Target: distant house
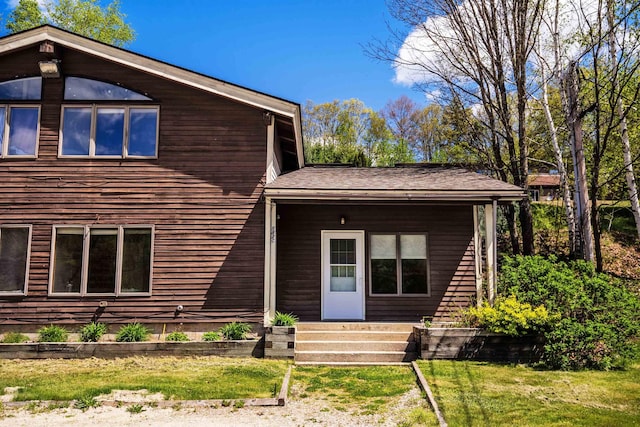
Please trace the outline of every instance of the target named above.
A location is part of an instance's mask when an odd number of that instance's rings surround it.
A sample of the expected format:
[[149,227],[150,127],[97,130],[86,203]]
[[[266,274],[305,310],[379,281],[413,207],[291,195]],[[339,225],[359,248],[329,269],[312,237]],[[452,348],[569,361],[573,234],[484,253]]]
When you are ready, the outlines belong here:
[[532,201],[552,201],[558,199],[560,192],[561,180],[560,175],[557,174],[542,173],[538,174],[529,174],[528,178],[529,194]]
[[[277,310],[295,313],[303,320],[419,321],[423,316],[445,318],[480,294],[492,293],[495,282],[495,215],[497,203],[519,201],[524,195],[522,189],[464,169],[415,167],[370,169],[337,167],[305,167],[302,148],[300,108],[297,104],[196,73],[48,26],[0,38],[0,327],[57,323],[82,324],[94,319],[114,324],[135,320],[150,324],[183,324],[186,329],[211,329],[211,323],[240,319],[262,326]],[[487,266],[482,270],[480,222],[484,222]]]

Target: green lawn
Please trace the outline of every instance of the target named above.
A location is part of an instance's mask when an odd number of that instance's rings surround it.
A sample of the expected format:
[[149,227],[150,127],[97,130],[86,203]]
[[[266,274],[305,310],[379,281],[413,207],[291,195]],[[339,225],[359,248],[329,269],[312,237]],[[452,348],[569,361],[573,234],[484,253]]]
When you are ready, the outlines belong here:
[[132,390],[146,389],[153,393],[160,392],[167,398],[183,400],[262,398],[276,396],[290,362],[255,359],[237,359],[213,357],[164,357],[160,358],[132,357],[119,359],[29,360],[1,360],[0,365],[0,391],[7,387],[23,387],[16,396],[16,400],[71,400],[89,396],[97,396],[115,389]]
[[418,361],[419,365],[429,384],[449,426],[631,426],[640,425],[640,365],[627,371],[613,371],[609,372],[591,371],[574,372],[538,371],[522,366],[510,366],[471,362],[437,361]]

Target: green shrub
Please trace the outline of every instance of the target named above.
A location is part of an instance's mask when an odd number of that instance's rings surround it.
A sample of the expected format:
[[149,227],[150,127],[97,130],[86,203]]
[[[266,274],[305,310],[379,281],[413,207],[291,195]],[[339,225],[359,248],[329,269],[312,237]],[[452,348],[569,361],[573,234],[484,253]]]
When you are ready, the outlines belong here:
[[491,332],[504,334],[512,336],[519,336],[543,331],[549,323],[550,317],[545,307],[542,304],[534,309],[529,303],[520,303],[514,294],[507,298],[498,298],[492,307],[486,302],[479,307],[471,307],[463,314],[469,326],[475,326],[484,328]]
[[21,333],[15,332],[9,332],[5,334],[3,338],[2,343],[23,343],[29,341],[29,337]]
[[272,322],[273,326],[293,326],[298,322],[298,317],[291,313],[284,313],[276,311]]
[[38,330],[38,342],[66,342],[68,338],[68,331],[63,327],[55,325],[52,325],[43,327]]
[[542,361],[550,368],[561,369],[607,369],[624,366],[639,357],[640,319],[640,300],[623,286],[620,281],[608,275],[595,272],[593,264],[583,261],[561,262],[554,255],[547,258],[517,256],[504,258],[499,283],[499,293],[516,295],[518,300],[536,306],[543,304],[549,312],[557,318],[545,334],[546,343]]
[[222,326],[219,331],[225,339],[230,340],[242,340],[246,339],[246,335],[251,331],[251,327],[249,324],[241,322],[234,322],[229,323]]
[[91,322],[81,328],[80,333],[80,337],[81,341],[86,342],[98,342],[103,335],[107,332],[107,327],[105,324],[97,322]]
[[210,332],[205,332],[202,337],[203,341],[219,341],[222,339],[222,335],[218,332],[212,331],[208,331]]
[[138,342],[147,340],[150,332],[145,326],[137,322],[133,322],[122,326],[118,332],[116,336],[116,342]]
[[182,342],[189,341],[191,341],[190,340],[187,335],[183,332],[177,331],[176,331],[169,333],[166,337],[166,341]]

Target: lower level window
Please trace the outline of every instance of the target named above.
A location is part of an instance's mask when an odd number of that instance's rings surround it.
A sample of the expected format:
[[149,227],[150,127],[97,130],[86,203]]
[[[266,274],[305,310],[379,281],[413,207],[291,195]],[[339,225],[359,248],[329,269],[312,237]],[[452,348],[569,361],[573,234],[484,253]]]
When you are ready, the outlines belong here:
[[31,226],[13,225],[8,226],[0,226],[0,295],[9,293],[16,294],[24,294],[26,291],[26,285],[28,272]]
[[54,228],[54,246],[51,293],[91,295],[92,294],[107,294],[150,293],[152,246],[152,228],[143,226],[97,227],[61,227]]
[[427,234],[372,234],[370,240],[370,260],[371,294],[393,295],[406,294],[429,294],[428,279]]

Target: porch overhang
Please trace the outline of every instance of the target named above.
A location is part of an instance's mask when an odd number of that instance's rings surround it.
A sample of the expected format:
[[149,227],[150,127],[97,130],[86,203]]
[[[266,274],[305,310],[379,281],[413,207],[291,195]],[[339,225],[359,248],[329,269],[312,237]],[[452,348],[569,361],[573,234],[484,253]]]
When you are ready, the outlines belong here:
[[[264,193],[266,205],[265,227],[265,323],[269,322],[276,310],[276,280],[277,204],[303,204],[422,205],[471,205],[473,209],[477,299],[479,304],[485,294],[492,303],[495,294],[497,271],[497,235],[496,228],[498,204],[516,202],[528,197],[524,189],[469,170],[454,167],[353,168],[349,167],[306,167],[280,176],[265,186]],[[485,258],[482,264],[481,241],[484,240]],[[484,232],[484,239],[480,238],[482,228]],[[486,284],[486,294],[482,289]]]

